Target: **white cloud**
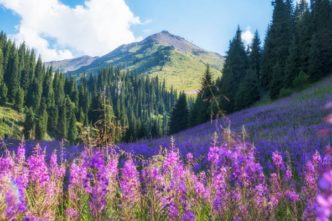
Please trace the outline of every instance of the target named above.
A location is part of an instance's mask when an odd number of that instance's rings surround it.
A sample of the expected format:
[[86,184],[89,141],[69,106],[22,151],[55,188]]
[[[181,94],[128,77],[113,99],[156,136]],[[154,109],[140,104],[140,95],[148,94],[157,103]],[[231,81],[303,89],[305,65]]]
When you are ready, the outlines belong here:
[[243,41],[245,45],[249,45],[251,44],[254,37],[254,35],[252,31],[251,32],[251,27],[247,27],[245,31],[243,31],[241,35],[242,41]]
[[42,55],[42,57],[45,61],[67,59],[80,54],[95,56],[103,55],[114,49],[122,44],[129,43],[137,40],[130,28],[132,24],[140,24],[140,19],[134,15],[126,4],[124,0],[85,0],[84,4],[72,8],[62,3],[58,0],[0,0],[0,4],[13,11],[22,18],[18,27],[18,31],[13,38],[19,42],[23,41]]

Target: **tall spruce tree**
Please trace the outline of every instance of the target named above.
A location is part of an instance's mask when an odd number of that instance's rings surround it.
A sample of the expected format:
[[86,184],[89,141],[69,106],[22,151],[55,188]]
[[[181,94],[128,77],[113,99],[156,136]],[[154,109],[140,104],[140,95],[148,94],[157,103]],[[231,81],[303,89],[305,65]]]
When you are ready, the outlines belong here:
[[244,78],[239,86],[235,99],[235,108],[239,110],[248,107],[257,101],[260,97],[259,86],[259,82],[257,76],[256,70],[252,69],[248,69],[245,78]]
[[273,0],[274,9],[273,14],[272,21],[268,29],[265,41],[263,58],[262,69],[262,74],[261,85],[265,90],[270,91],[270,96],[275,99],[278,95],[283,85],[279,83],[282,81],[285,72],[286,60],[288,56],[292,37],[292,33],[294,22],[293,23],[292,6],[292,1],[288,0],[286,2],[283,0]]
[[2,49],[0,47],[0,104],[3,105],[6,103],[7,99],[7,93],[8,89],[4,81],[4,67],[3,65],[4,61]]
[[14,105],[16,109],[20,112],[23,110],[24,104],[24,90],[20,88],[19,88],[15,97],[15,105]]
[[74,113],[72,113],[71,116],[69,124],[68,136],[68,140],[72,143],[75,143],[77,141],[78,133],[76,122],[76,118]]
[[67,119],[66,113],[67,113],[66,105],[64,104],[60,105],[62,106],[58,106],[59,110],[59,120],[57,126],[58,126],[57,131],[58,137],[64,139],[68,138],[67,137],[68,128]]
[[4,84],[4,70],[3,63],[4,61],[2,49],[0,46],[0,85]]
[[8,89],[8,95],[9,101],[14,102],[19,86],[19,65],[18,54],[16,50],[14,50],[11,54],[10,58],[9,59],[6,71],[6,82]]
[[189,113],[187,104],[187,100],[186,96],[184,92],[183,91],[180,95],[178,100],[172,111],[170,119],[169,132],[170,134],[174,134],[180,132],[180,131],[185,129],[188,127]]
[[42,108],[44,109],[40,111],[40,114],[37,120],[36,125],[35,135],[37,140],[40,140],[45,139],[47,133],[48,115],[48,114],[45,108]]
[[27,108],[25,113],[24,130],[24,135],[25,139],[34,139],[35,121],[35,115],[32,109],[33,108]]
[[250,47],[249,60],[249,69],[253,70],[256,74],[257,81],[261,79],[261,69],[262,55],[261,42],[258,31],[256,30],[252,43]]
[[250,46],[249,55],[249,61],[248,68],[243,79],[241,79],[241,82],[236,93],[235,100],[235,109],[238,110],[245,108],[251,105],[255,102],[260,99],[260,85],[259,80],[261,77],[261,43],[258,32],[256,30],[254,38]]
[[309,63],[309,72],[311,80],[317,80],[331,72],[332,66],[332,46],[331,42],[332,36],[332,14],[331,5],[332,3],[328,0],[316,0],[312,2],[312,21],[314,34],[311,43],[311,47]]
[[289,50],[289,55],[286,61],[284,81],[283,85],[286,88],[294,87],[295,85],[293,83],[295,78],[297,78],[301,72],[308,73],[308,67],[311,37],[312,33],[310,21],[310,14],[307,1],[306,0],[302,0],[298,3],[297,3],[294,15],[295,19],[295,26],[293,38]]
[[231,42],[229,48],[223,70],[223,75],[218,84],[219,89],[220,93],[220,102],[222,110],[228,113],[232,112],[236,110],[235,103],[235,99],[240,83],[244,78],[246,74],[248,67],[248,59],[246,51],[243,43],[241,37],[242,30],[238,28],[235,36]]
[[216,96],[216,88],[215,84],[212,79],[212,76],[208,64],[201,83],[201,88],[198,94],[194,105],[190,114],[191,115],[190,119],[191,125],[197,125],[205,122],[214,118],[218,110],[218,106],[217,104],[218,102]]

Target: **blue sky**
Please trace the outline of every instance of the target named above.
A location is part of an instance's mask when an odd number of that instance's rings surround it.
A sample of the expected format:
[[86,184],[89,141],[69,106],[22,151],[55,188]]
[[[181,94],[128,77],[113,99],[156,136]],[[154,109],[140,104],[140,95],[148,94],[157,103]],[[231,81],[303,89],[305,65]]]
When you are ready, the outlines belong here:
[[[272,13],[271,0],[158,0],[89,0],[90,4],[86,4],[87,0],[63,0],[59,1],[45,0],[34,1],[30,0],[0,0],[0,29],[18,41],[25,41],[37,50],[47,60],[69,58],[85,54],[94,55],[100,55],[115,48],[121,44],[139,40],[151,34],[164,30],[183,37],[201,47],[208,50],[224,54],[228,47],[229,41],[234,35],[238,24],[247,34],[258,30],[262,38],[264,38],[267,26],[271,19]],[[38,1],[37,10],[30,13],[26,11],[32,9],[31,5]],[[47,11],[43,15],[40,11]],[[96,30],[96,26],[101,29]]]

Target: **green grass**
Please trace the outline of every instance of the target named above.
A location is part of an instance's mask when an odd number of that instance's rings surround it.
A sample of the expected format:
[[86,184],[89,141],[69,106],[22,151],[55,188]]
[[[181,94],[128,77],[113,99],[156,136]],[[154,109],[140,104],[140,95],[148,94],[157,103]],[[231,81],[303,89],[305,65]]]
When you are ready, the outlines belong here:
[[[207,63],[199,62],[196,57],[192,56],[184,55],[176,51],[172,51],[170,55],[170,61],[165,64],[164,66],[155,68],[150,71],[149,75],[154,76],[158,76],[162,80],[166,80],[166,86],[169,88],[173,87],[175,89],[179,91],[184,91],[188,94],[196,94],[199,89],[201,85],[201,80],[205,72]],[[221,71],[212,66],[210,69],[214,80],[221,76]]]
[[326,96],[328,94],[332,93],[332,88],[330,84],[325,82],[329,82],[327,81],[332,78],[330,74],[330,77],[327,77],[326,80],[323,80],[308,87],[308,91],[307,89],[306,93],[303,93],[296,98],[300,101],[303,101],[308,100],[314,98],[314,97],[319,98]]
[[8,107],[0,107],[0,138],[4,137],[4,136],[8,135],[11,137],[20,138],[23,127],[22,127],[24,119],[24,115]]

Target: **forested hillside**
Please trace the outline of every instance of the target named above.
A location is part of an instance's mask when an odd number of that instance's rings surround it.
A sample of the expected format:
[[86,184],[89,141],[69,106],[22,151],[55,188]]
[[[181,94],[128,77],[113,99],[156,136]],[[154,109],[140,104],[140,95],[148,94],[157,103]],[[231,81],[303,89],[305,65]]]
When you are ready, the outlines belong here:
[[332,5],[330,0],[313,0],[310,4],[305,0],[298,1],[294,7],[294,1],[288,0],[276,0],[272,2],[274,8],[272,20],[268,27],[266,38],[262,46],[258,31],[256,32],[252,43],[247,49],[242,40],[240,26],[236,32],[235,37],[231,40],[224,67],[222,77],[215,82],[212,79],[210,71],[208,69],[202,81],[201,89],[197,97],[195,104],[190,112],[190,126],[199,124],[220,116],[221,114],[234,112],[250,106],[259,101],[273,100],[288,95],[297,90],[302,89],[332,72]]
[[98,128],[98,123],[102,120],[116,126],[111,130],[114,141],[125,140],[129,141],[141,138],[155,137],[166,134],[168,129],[168,115],[176,99],[176,92],[166,90],[165,83],[160,81],[156,78],[138,78],[127,73],[111,67],[101,70],[98,75],[90,76],[81,76],[79,80],[67,77],[62,74],[44,66],[41,59],[36,57],[35,53],[24,45],[17,46],[1,32],[0,39],[0,101],[2,106],[10,107],[25,114],[24,133],[26,139],[65,139],[75,143],[80,140],[79,134],[87,127]]

